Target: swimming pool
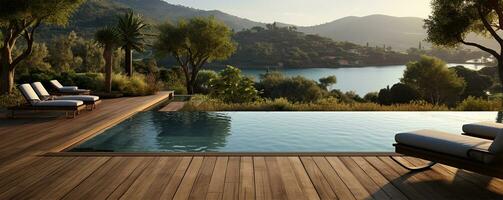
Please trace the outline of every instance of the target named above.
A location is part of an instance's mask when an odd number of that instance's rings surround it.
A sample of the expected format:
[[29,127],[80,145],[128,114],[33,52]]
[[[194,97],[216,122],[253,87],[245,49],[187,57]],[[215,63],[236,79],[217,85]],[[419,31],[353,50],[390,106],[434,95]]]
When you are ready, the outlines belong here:
[[117,152],[388,152],[393,151],[394,133],[422,129],[435,129],[460,134],[462,124],[483,121],[492,121],[496,118],[497,112],[182,112],[166,113],[153,110],[140,113],[125,121],[86,141],[70,150],[76,152],[83,151],[100,152],[104,151]]

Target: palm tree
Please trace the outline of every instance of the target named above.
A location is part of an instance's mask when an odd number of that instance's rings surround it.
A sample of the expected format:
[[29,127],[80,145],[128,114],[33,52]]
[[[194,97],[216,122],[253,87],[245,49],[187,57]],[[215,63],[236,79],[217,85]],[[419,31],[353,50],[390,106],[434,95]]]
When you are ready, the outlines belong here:
[[117,28],[120,41],[122,48],[125,52],[125,68],[127,76],[132,76],[133,72],[132,61],[132,50],[140,51],[140,52],[144,50],[145,42],[145,35],[142,31],[148,26],[144,21],[141,16],[136,14],[132,11],[128,11],[125,15],[119,17]]
[[113,57],[113,53],[120,43],[119,36],[117,29],[108,27],[98,30],[95,34],[95,41],[99,44],[104,48],[103,57],[105,60],[105,88],[108,93],[112,93],[112,75]]

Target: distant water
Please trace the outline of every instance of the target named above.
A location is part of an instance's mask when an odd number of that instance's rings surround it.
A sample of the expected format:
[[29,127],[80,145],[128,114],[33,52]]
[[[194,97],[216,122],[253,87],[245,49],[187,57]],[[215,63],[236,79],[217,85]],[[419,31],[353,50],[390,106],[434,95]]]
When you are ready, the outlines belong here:
[[[308,68],[306,69],[290,68],[277,69],[288,76],[302,76],[314,80],[318,80],[323,77],[334,75],[337,77],[337,84],[332,89],[339,89],[343,91],[353,91],[362,96],[370,92],[377,92],[381,89],[399,82],[405,69],[405,65],[396,65],[392,66],[385,66],[373,67],[373,66],[358,68]],[[260,69],[241,69],[245,75],[254,77],[257,82],[261,74],[264,74],[267,70],[265,67]],[[470,64],[448,64],[451,66],[463,65],[467,68],[475,70],[479,70],[486,66]],[[277,70],[274,68],[270,68],[270,70]]]

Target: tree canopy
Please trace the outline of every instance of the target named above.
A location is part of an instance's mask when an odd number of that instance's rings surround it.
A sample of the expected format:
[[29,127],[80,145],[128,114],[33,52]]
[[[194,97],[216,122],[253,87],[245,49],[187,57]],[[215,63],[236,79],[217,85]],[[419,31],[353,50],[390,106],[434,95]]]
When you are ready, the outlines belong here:
[[174,57],[185,73],[187,90],[188,94],[192,94],[194,90],[194,83],[197,78],[198,72],[203,68],[205,64],[212,61],[225,59],[232,55],[236,49],[236,44],[231,40],[232,32],[226,25],[212,17],[206,18],[196,17],[188,21],[182,20],[175,24],[169,22],[162,24],[158,27],[159,31],[159,35],[154,45],[158,55],[163,56],[170,55]]
[[418,91],[422,98],[433,104],[451,104],[457,100],[465,88],[465,84],[464,80],[456,75],[456,73],[448,68],[446,63],[439,59],[433,57],[423,56],[420,60],[408,63],[401,82]]

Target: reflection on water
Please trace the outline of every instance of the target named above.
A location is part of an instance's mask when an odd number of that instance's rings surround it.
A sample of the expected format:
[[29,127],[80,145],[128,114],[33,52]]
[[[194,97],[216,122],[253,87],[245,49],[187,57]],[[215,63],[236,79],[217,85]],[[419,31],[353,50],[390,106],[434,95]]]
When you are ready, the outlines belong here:
[[130,119],[112,128],[81,145],[73,151],[133,151],[137,152],[154,150],[159,151],[182,152],[201,152],[214,151],[225,146],[227,137],[230,133],[230,125],[231,118],[224,113],[195,112],[191,113],[185,112],[179,112],[173,113],[163,112],[150,111],[141,113]]
[[79,146],[74,151],[106,151],[127,152],[372,152],[389,152],[393,150],[394,135],[399,132],[411,131],[421,129],[433,129],[458,134],[462,132],[461,128],[463,124],[484,121],[495,121],[496,112],[185,112],[165,113],[153,111],[141,113],[130,119],[112,128]]

